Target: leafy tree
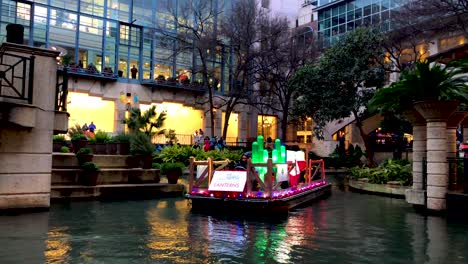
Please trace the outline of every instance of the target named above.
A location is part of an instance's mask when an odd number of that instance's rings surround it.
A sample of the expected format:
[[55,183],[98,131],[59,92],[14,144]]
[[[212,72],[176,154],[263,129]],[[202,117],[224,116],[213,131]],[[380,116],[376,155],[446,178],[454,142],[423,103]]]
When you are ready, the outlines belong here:
[[326,50],[318,63],[304,68],[295,76],[289,85],[299,88],[301,95],[295,103],[296,113],[313,117],[318,124],[323,124],[334,119],[339,119],[347,117],[352,114],[365,146],[369,165],[374,166],[374,153],[366,133],[363,128],[363,121],[368,115],[366,107],[376,88],[381,87],[384,82],[385,72],[374,59],[384,52],[381,47],[382,35],[375,30],[364,28],[358,28],[337,41],[330,49]]
[[142,132],[149,136],[164,134],[164,129],[160,129],[163,127],[166,117],[166,113],[162,112],[158,115],[156,112],[156,106],[153,106],[146,111],[142,113],[139,108],[132,108],[130,112],[130,116],[122,121],[122,123],[127,125],[129,129],[132,133],[138,132]]

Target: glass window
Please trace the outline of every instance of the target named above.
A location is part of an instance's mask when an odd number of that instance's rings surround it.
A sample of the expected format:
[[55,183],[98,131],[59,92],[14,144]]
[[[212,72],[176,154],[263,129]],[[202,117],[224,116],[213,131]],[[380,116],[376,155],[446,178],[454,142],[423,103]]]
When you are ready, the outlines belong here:
[[355,12],[355,19],[357,20],[362,18],[362,9],[360,8],[358,9],[356,9]]
[[367,16],[371,14],[371,6],[369,5],[367,6],[365,6],[364,9],[364,16]]
[[324,19],[330,18],[331,16],[331,10],[328,10],[324,11]]
[[380,22],[380,14],[376,14],[372,16],[372,24],[379,24]]
[[338,17],[337,18],[336,16],[332,18],[332,26],[337,26],[338,24],[338,20],[339,22]]
[[347,5],[347,9],[348,13],[349,11],[353,11],[355,8],[355,1],[350,1]]
[[72,13],[57,9],[50,9],[50,26],[49,30],[50,42],[57,43],[61,43],[62,46],[75,47],[76,34],[77,26],[77,17],[76,13]]
[[354,21],[352,22],[348,22],[347,25],[347,31],[351,31],[354,30]]
[[81,1],[80,10],[83,14],[84,13],[101,17],[104,15],[104,0],[79,0]]
[[338,7],[334,7],[332,10],[332,16],[337,16],[339,13],[339,8]]
[[50,5],[54,7],[57,7],[73,11],[78,11],[78,1],[76,0],[50,0]]
[[341,24],[346,23],[346,16],[347,15],[344,14],[340,15],[338,19],[340,25]]
[[376,4],[372,4],[372,13],[375,14],[379,12],[380,12],[380,6],[377,2]]
[[347,13],[347,21],[353,21],[354,19],[354,11],[351,11]]
[[381,9],[382,11],[387,10],[389,9],[390,5],[390,4],[389,0],[382,0],[381,3]]
[[345,14],[346,12],[346,6],[347,5],[343,4],[339,6],[339,14]]

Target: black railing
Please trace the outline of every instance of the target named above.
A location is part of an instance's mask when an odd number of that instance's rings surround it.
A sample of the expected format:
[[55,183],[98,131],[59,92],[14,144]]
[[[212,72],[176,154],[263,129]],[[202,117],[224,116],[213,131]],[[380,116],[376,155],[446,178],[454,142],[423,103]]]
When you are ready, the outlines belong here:
[[33,104],[33,82],[34,66],[35,56],[26,57],[0,51],[0,97],[14,99],[24,103]]
[[151,87],[168,88],[178,88],[184,90],[192,91],[197,92],[203,92],[207,91],[207,87],[201,84],[193,83],[183,83],[176,80],[172,81],[166,80],[142,80],[140,84]]
[[[56,86],[55,103],[55,110],[58,111],[67,111],[67,105],[68,85],[68,72],[66,68],[65,68],[62,73],[57,72],[57,82]],[[61,81],[60,83],[60,75],[62,76]]]
[[468,182],[468,170],[465,169],[468,165],[468,157],[464,158],[448,158],[449,176],[449,190],[454,191],[461,191],[468,192],[467,186]]

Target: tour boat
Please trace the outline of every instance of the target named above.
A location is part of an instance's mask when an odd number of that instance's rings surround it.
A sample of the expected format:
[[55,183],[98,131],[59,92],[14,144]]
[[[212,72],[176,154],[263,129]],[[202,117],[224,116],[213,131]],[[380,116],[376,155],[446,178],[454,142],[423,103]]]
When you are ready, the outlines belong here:
[[[292,209],[306,204],[314,200],[328,196],[331,192],[331,184],[326,181],[325,177],[324,160],[315,160],[288,162],[284,164],[273,163],[270,157],[266,163],[252,163],[252,159],[248,159],[246,171],[224,170],[230,161],[213,161],[209,159],[205,161],[195,161],[192,157],[190,164],[189,189],[186,198],[190,200],[192,211],[201,211],[219,213],[254,214],[258,215],[287,213]],[[254,183],[258,183],[258,188],[254,187]]]

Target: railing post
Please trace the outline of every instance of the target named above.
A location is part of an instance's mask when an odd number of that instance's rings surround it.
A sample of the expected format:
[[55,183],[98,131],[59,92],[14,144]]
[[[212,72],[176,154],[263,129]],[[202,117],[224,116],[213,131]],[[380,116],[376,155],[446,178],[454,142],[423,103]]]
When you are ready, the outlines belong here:
[[189,182],[188,193],[191,194],[192,192],[194,177],[194,157],[190,157],[190,161],[189,174]]
[[31,104],[33,103],[33,92],[34,74],[35,57],[33,54],[30,58],[29,72],[28,87],[28,103]]

